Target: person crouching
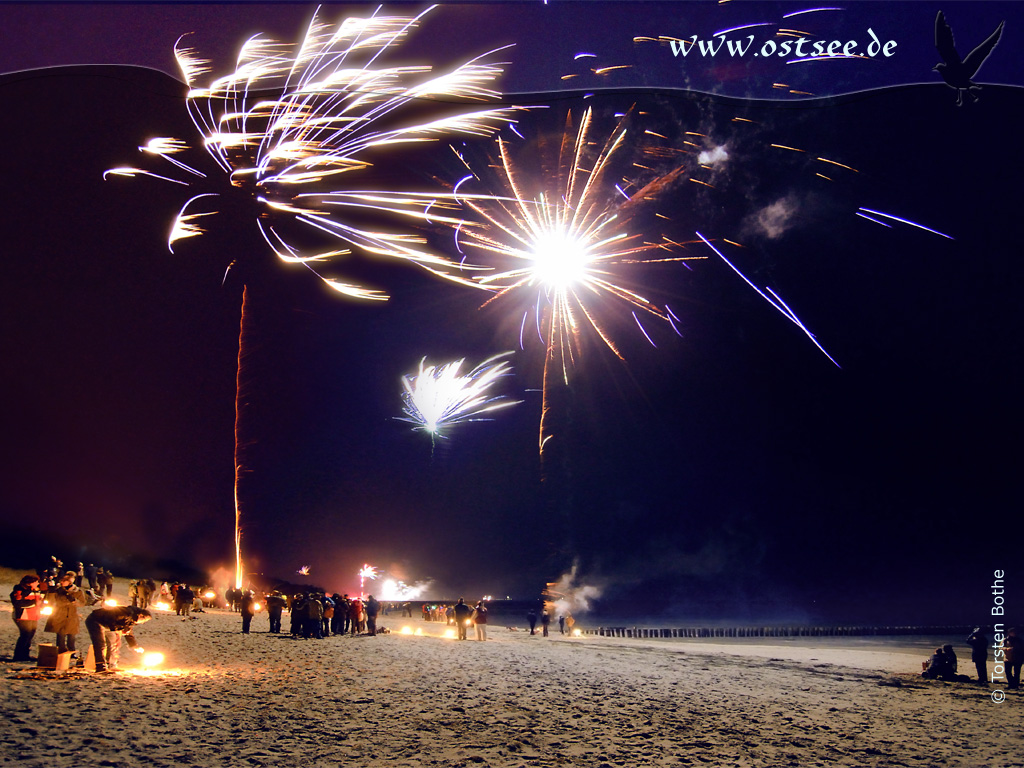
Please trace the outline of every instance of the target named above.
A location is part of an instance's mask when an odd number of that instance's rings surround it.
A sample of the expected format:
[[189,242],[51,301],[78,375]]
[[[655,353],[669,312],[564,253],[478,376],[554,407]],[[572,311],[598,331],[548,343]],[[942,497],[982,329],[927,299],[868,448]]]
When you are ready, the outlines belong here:
[[94,651],[97,672],[108,672],[117,669],[122,639],[134,650],[141,654],[142,650],[132,632],[134,627],[151,619],[153,615],[147,610],[135,607],[102,607],[93,610],[85,621]]

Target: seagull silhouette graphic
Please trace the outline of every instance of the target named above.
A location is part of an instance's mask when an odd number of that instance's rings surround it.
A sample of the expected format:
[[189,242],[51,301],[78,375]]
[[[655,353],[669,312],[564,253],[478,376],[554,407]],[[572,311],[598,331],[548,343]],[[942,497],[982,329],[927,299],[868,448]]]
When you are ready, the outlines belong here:
[[979,97],[972,92],[982,88],[971,80],[998,43],[1006,21],[1001,22],[991,35],[962,60],[956,50],[953,33],[941,10],[937,14],[935,24],[935,46],[944,61],[937,64],[932,70],[938,72],[946,84],[957,91],[957,105],[962,106],[964,91],[968,92],[976,102]]

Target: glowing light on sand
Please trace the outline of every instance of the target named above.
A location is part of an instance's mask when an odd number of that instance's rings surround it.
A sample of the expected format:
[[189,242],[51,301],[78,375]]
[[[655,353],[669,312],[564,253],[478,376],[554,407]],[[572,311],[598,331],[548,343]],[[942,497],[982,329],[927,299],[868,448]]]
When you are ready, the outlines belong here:
[[395,418],[415,425],[413,429],[427,432],[433,437],[446,439],[452,427],[467,422],[489,420],[487,414],[519,403],[499,394],[491,394],[490,390],[504,377],[512,375],[512,369],[506,357],[513,353],[507,352],[489,358],[467,372],[463,372],[464,359],[440,365],[429,365],[424,357],[420,362],[418,372],[402,376],[404,412],[405,416]]
[[634,217],[643,205],[683,173],[682,165],[645,183],[610,179],[622,151],[645,152],[647,137],[628,143],[630,114],[623,115],[609,135],[601,136],[592,124],[592,111],[586,110],[575,129],[569,114],[559,150],[550,170],[538,163],[535,147],[521,153],[529,165],[515,158],[513,146],[499,138],[496,181],[483,180],[490,196],[459,195],[478,218],[457,231],[457,245],[490,271],[473,278],[478,285],[497,292],[485,305],[496,301],[516,307],[523,315],[522,330],[526,330],[530,314],[545,348],[544,391],[539,440],[540,451],[552,436],[547,426],[548,396],[552,376],[557,375],[568,385],[570,369],[580,351],[580,335],[587,329],[621,359],[622,355],[611,337],[606,315],[612,313],[617,305],[630,310],[642,333],[650,340],[637,313],[672,325],[668,310],[654,304],[631,287],[646,264],[685,260],[671,254],[676,244],[665,238],[653,242],[634,229]]
[[207,592],[203,594],[206,599],[212,599],[216,598],[216,593],[212,591],[207,591]]
[[155,609],[163,611],[169,611],[171,608],[170,604],[163,602],[158,602],[153,605]]
[[158,666],[164,663],[165,659],[165,654],[158,652],[147,652],[143,654],[141,662],[144,667],[151,668]]
[[572,638],[573,637],[580,637],[582,636],[582,632],[578,629],[574,629],[571,633]]
[[104,601],[104,605],[108,607],[116,607],[118,604],[116,600],[114,599],[107,599]]
[[413,630],[410,626],[405,626],[400,630],[401,634],[407,635],[411,635],[413,634]]
[[[256,34],[242,45],[232,72],[213,79],[211,63],[178,40],[174,53],[187,85],[186,108],[201,138],[199,143],[220,170],[207,173],[180,158],[191,148],[187,141],[160,136],[139,147],[139,151],[168,165],[163,174],[130,167],[108,169],[104,178],[144,176],[210,190],[191,196],[179,211],[168,238],[169,250],[178,241],[202,235],[217,199],[228,193],[244,200],[267,247],[283,263],[304,266],[340,295],[367,300],[386,300],[384,292],[329,273],[324,264],[357,251],[413,262],[450,279],[463,279],[441,269],[448,261],[429,250],[420,235],[374,224],[380,218],[426,225],[436,223],[459,224],[453,213],[459,206],[453,195],[430,189],[397,191],[384,188],[372,168],[395,149],[454,136],[487,136],[511,118],[517,108],[473,105],[499,96],[490,86],[503,70],[487,60],[489,52],[438,73],[430,65],[410,63],[401,52],[402,44],[429,10],[413,17],[376,15],[346,18],[336,25],[322,22],[315,13],[300,40],[289,44]],[[239,485],[246,470],[242,467],[239,435],[241,374],[236,384],[235,487],[235,588],[243,587]],[[246,317],[244,296],[239,347],[240,370]],[[329,246],[312,246],[309,235],[326,239]],[[245,253],[249,266],[258,265],[259,253]]]
[[40,610],[41,614],[47,616],[52,615],[53,611],[53,607],[48,605],[44,605],[44,607]]
[[456,630],[450,628],[443,631],[442,637],[446,639],[456,639],[457,635]]

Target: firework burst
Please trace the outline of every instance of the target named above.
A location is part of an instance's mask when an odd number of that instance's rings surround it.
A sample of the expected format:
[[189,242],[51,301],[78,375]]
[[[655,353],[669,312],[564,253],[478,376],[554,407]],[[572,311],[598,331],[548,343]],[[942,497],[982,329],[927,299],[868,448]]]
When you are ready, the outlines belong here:
[[[468,108],[473,101],[493,100],[499,95],[488,87],[501,73],[499,65],[484,61],[488,54],[437,74],[430,65],[386,65],[387,53],[400,46],[422,19],[423,14],[413,18],[384,16],[349,18],[334,26],[314,18],[298,43],[285,43],[255,35],[242,46],[233,72],[200,85],[211,64],[179,41],[174,53],[189,89],[186,101],[190,117],[202,137],[202,145],[221,172],[214,178],[175,157],[191,148],[186,141],[160,136],[139,148],[144,155],[161,159],[170,166],[164,174],[133,167],[110,168],[105,175],[149,176],[191,186],[224,185],[240,189],[251,202],[254,219],[270,250],[283,262],[308,266],[332,289],[355,298],[387,299],[382,291],[321,274],[316,265],[350,254],[349,246],[376,255],[409,260],[435,271],[447,261],[427,249],[423,238],[408,232],[366,228],[364,221],[388,217],[428,223],[457,224],[455,200],[439,190],[405,191],[379,188],[373,167],[396,148],[455,135],[485,136],[510,119],[513,107]],[[216,211],[195,208],[215,204],[223,190],[191,196],[175,219],[167,245],[204,233],[203,219]],[[325,235],[334,247],[309,249],[309,235]]]
[[485,414],[519,403],[502,395],[490,394],[491,390],[501,378],[513,374],[506,352],[488,359],[467,372],[463,372],[464,359],[440,365],[429,365],[425,358],[420,362],[418,372],[402,377],[405,416],[396,418],[416,425],[412,429],[428,432],[434,438],[445,438],[454,425],[472,421],[489,420]]
[[609,135],[598,140],[591,110],[587,109],[574,129],[570,113],[551,170],[534,167],[526,169],[513,157],[513,148],[505,140],[498,139],[497,183],[501,191],[491,190],[487,196],[461,195],[464,204],[477,215],[476,225],[461,228],[456,237],[461,252],[464,248],[490,270],[473,278],[477,284],[496,293],[487,303],[519,301],[523,311],[520,346],[528,326],[533,325],[545,347],[544,392],[539,442],[541,452],[551,436],[546,426],[549,385],[554,374],[568,384],[570,370],[580,352],[583,333],[591,332],[619,358],[623,357],[610,332],[607,316],[619,309],[628,311],[644,336],[653,343],[642,321],[642,317],[675,325],[671,310],[657,305],[630,286],[638,284],[635,273],[652,264],[695,258],[676,255],[678,244],[664,237],[654,240],[645,237],[634,218],[640,208],[684,173],[682,164],[646,183],[625,179],[618,182],[611,178],[619,153],[643,153],[654,148],[646,143],[643,130],[636,141],[630,136],[629,115],[623,115]]
[[[346,19],[333,26],[314,16],[301,40],[287,44],[257,34],[243,44],[231,73],[207,80],[212,65],[179,41],[174,51],[188,88],[187,111],[217,169],[209,174],[182,159],[191,145],[177,138],[156,137],[138,149],[165,166],[160,172],[131,167],[111,168],[104,176],[147,176],[199,189],[181,208],[171,228],[167,246],[201,234],[218,201],[242,200],[269,249],[282,263],[304,265],[332,289],[349,297],[372,300],[387,299],[386,293],[353,280],[328,274],[325,263],[358,250],[373,255],[411,261],[447,278],[461,280],[458,275],[441,269],[447,260],[428,251],[422,237],[392,222],[415,226],[439,223],[458,226],[453,214],[459,206],[450,192],[388,189],[378,168],[395,148],[456,136],[485,136],[510,119],[514,108],[481,106],[498,95],[489,87],[502,71],[484,55],[436,73],[431,66],[387,63],[424,16],[372,16]],[[244,297],[239,343],[239,378],[236,390],[235,501],[236,587],[242,582],[239,480],[243,472],[238,437],[246,313]]]

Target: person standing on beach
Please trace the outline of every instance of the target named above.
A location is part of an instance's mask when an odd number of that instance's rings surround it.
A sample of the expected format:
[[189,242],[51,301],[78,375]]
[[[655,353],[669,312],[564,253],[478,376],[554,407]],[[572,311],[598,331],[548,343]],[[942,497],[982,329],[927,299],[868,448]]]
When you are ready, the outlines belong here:
[[537,615],[535,611],[532,608],[527,615],[527,619],[530,629],[530,634],[535,635],[536,633]]
[[58,653],[72,652],[76,651],[76,639],[79,629],[79,621],[78,606],[87,604],[84,592],[75,585],[76,572],[68,571],[61,579],[58,585],[47,594],[54,610],[44,626],[44,631],[55,633]]
[[269,622],[269,633],[280,633],[281,629],[281,621],[284,608],[286,604],[285,598],[278,592],[274,590],[266,599]]
[[1003,640],[1002,646],[1005,663],[1005,671],[1008,689],[1018,689],[1020,685],[1021,670],[1024,663],[1024,642],[1018,635],[1016,628],[1010,628]]
[[966,643],[972,648],[971,660],[975,665],[978,676],[978,680],[980,684],[988,685],[987,661],[989,641],[981,627],[977,627],[966,639]]
[[457,602],[452,611],[454,622],[456,626],[459,640],[467,640],[467,629],[472,611],[469,606],[465,604],[464,599],[460,597]]
[[13,619],[19,631],[19,635],[14,652],[13,661],[30,661],[31,648],[44,598],[39,589],[40,581],[37,576],[28,574],[24,576],[11,592],[10,597],[13,608]]
[[83,574],[89,585],[89,588],[93,593],[98,594],[98,567],[94,564],[91,563],[83,569]]
[[488,610],[483,600],[478,602],[472,615],[472,619],[475,627],[476,639],[479,641],[486,641],[486,634],[488,614]]
[[542,635],[547,638],[549,634],[549,627],[551,619],[551,616],[547,609],[543,609],[541,615]]
[[380,611],[380,603],[372,594],[367,597],[365,605],[365,609],[367,625],[367,631],[369,635],[376,636],[377,632],[377,618]]
[[240,603],[241,607],[242,627],[243,634],[249,634],[252,619],[255,614],[255,610],[254,605],[255,599],[251,591],[247,590],[243,595]]

